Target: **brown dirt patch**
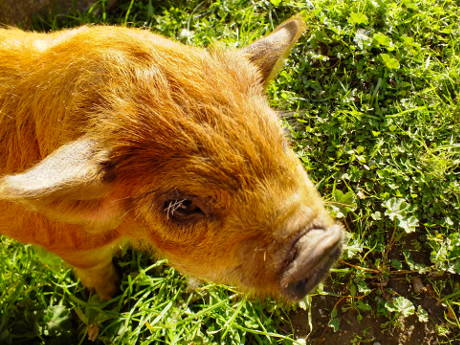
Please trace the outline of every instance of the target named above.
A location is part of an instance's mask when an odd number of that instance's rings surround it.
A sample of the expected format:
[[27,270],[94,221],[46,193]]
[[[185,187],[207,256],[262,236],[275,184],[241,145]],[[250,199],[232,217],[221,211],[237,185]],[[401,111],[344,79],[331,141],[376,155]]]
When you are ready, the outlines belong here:
[[[387,291],[394,291],[395,296],[400,295],[410,299],[416,307],[420,305],[428,312],[429,318],[428,322],[420,322],[416,315],[391,321],[374,310],[363,312],[350,308],[350,304],[344,299],[330,296],[315,296],[312,300],[312,331],[308,324],[308,315],[306,311],[300,309],[291,313],[291,322],[296,338],[305,339],[306,345],[356,345],[361,344],[384,345],[435,345],[440,344],[442,340],[436,331],[436,325],[444,323],[444,307],[431,295],[430,284],[423,284],[424,290],[416,293],[414,289],[419,289],[418,283],[413,284],[413,280],[399,278],[390,279],[381,297],[385,299],[392,297]],[[340,321],[339,329],[335,332],[333,328],[328,325],[333,307],[337,305],[337,316]]]

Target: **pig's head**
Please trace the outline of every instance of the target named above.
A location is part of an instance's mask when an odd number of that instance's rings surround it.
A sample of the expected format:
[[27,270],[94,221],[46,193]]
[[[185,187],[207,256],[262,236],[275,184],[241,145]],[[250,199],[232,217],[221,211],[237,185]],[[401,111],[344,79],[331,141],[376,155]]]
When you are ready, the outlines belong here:
[[82,137],[59,148],[29,170],[21,174],[8,176],[1,180],[0,191],[4,199],[18,200],[59,221],[82,224],[90,232],[117,231],[146,247],[152,247],[182,272],[207,280],[234,284],[258,295],[271,295],[292,300],[301,298],[317,284],[340,254],[343,230],[328,214],[319,195],[284,136],[278,116],[268,105],[264,89],[304,29],[302,19],[294,17],[278,27],[273,33],[240,50],[224,50],[216,48],[204,50],[172,44],[159,46],[131,46],[125,60],[118,58],[116,77],[108,78],[98,95],[97,114],[89,116],[87,129]]

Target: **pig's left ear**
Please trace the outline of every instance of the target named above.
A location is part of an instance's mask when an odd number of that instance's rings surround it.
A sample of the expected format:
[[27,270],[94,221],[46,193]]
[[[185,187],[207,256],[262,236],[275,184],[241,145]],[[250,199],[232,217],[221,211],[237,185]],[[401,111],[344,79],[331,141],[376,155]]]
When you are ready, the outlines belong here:
[[110,183],[107,183],[107,172],[103,165],[107,160],[108,152],[100,147],[95,141],[85,138],[81,138],[62,146],[27,171],[14,175],[3,176],[0,180],[0,200],[6,200],[21,203],[27,208],[43,214],[52,219],[68,223],[85,225],[89,228],[93,229],[112,228],[120,217],[121,212],[116,202],[110,199]]
[[270,34],[256,41],[250,45],[242,49],[243,54],[258,67],[262,75],[262,81],[265,86],[277,74],[284,60],[289,53],[292,47],[303,33],[306,27],[305,23],[300,14],[299,14],[292,17],[280,25]]

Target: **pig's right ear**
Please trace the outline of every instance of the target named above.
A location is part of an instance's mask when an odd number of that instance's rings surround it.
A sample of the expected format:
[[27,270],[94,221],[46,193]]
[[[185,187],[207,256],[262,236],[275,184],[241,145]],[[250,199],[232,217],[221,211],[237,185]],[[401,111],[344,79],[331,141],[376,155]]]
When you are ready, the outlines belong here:
[[90,228],[96,229],[112,227],[119,221],[121,211],[115,201],[110,199],[110,184],[106,182],[107,178],[107,172],[104,167],[108,157],[108,152],[100,147],[95,141],[87,138],[81,138],[59,148],[44,159],[23,173],[5,176],[0,179],[0,200],[7,200],[23,204],[28,208],[43,214],[52,219],[68,223],[86,225]]
[[253,63],[257,66],[262,76],[262,83],[266,86],[269,81],[276,75],[281,67],[284,60],[287,56],[294,45],[305,30],[306,26],[304,20],[300,14],[299,14],[292,17],[280,25],[270,34],[256,41],[250,45],[242,49],[243,54]]

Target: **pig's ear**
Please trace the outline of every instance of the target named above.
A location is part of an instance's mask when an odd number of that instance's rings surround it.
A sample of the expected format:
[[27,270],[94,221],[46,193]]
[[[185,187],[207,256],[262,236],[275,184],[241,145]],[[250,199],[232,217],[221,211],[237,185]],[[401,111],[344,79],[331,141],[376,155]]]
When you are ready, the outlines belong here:
[[256,41],[250,45],[242,49],[243,53],[252,62],[258,67],[262,75],[262,81],[265,86],[277,73],[292,47],[297,41],[304,31],[306,27],[305,23],[300,14],[299,14],[292,17],[280,25],[270,34]]
[[106,182],[107,178],[107,172],[103,167],[107,160],[108,152],[100,147],[93,139],[81,138],[59,148],[44,159],[23,173],[5,176],[0,179],[0,200],[7,200],[21,203],[33,210],[43,214],[50,218],[69,223],[78,224],[84,224],[94,228],[106,227],[114,222],[118,215],[119,211],[115,204],[106,198],[110,192],[110,184]]

